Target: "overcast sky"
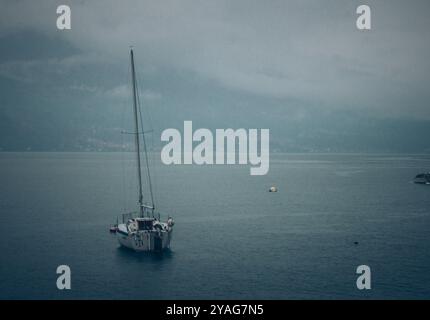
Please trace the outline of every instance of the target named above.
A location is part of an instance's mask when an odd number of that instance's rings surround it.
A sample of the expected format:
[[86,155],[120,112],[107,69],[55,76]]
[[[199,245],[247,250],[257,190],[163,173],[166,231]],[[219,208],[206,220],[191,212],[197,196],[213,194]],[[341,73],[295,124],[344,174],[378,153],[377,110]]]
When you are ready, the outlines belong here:
[[[199,119],[202,123],[221,128],[226,126],[218,121],[231,112],[244,120],[237,125],[252,124],[261,127],[283,127],[276,119],[301,121],[314,115],[345,114],[353,127],[354,118],[399,121],[430,120],[429,98],[430,44],[430,3],[426,1],[396,1],[392,0],[364,1],[341,0],[295,1],[259,1],[251,0],[205,1],[175,0],[168,1],[114,0],[92,1],[34,1],[0,0],[0,51],[1,109],[11,119],[30,108],[20,106],[32,101],[46,112],[57,107],[62,98],[68,100],[62,104],[85,113],[81,105],[92,106],[94,113],[116,116],[113,106],[128,101],[128,47],[134,45],[144,100],[154,107],[156,116],[165,120],[164,125],[170,124],[166,117],[177,123],[181,121]],[[67,3],[72,8],[72,31],[56,30],[56,6]],[[372,8],[372,31],[356,30],[356,7],[366,3]],[[31,99],[17,98],[18,93],[31,95]],[[71,116],[69,110],[51,117]]]

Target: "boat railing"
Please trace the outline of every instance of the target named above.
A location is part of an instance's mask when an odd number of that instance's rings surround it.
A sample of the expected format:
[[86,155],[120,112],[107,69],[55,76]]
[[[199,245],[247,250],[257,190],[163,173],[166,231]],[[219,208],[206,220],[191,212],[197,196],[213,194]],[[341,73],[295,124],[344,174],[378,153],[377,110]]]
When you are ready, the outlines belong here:
[[118,218],[118,222],[121,223],[125,223],[131,219],[137,218],[140,217],[140,213],[138,212],[129,212],[121,214]]
[[[118,216],[117,219],[117,224],[121,223],[125,223],[131,219],[140,218],[141,216],[141,214],[137,211],[133,211],[135,212],[130,212],[124,213]],[[152,218],[158,218],[159,222],[161,218],[159,212],[158,212],[154,214],[152,214]],[[151,215],[150,215],[147,216],[150,217]]]

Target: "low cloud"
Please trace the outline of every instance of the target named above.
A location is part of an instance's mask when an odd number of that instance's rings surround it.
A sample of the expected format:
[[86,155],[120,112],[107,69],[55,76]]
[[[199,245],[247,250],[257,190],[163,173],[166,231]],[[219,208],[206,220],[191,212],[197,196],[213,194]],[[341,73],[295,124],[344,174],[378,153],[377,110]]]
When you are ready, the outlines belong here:
[[[59,37],[80,50],[83,54],[43,61],[16,61],[0,65],[0,73],[14,79],[31,80],[48,71],[59,73],[100,63],[100,58],[109,63],[126,65],[128,45],[136,46],[136,56],[145,72],[151,72],[150,68],[160,66],[196,74],[199,78],[210,80],[227,89],[274,99],[292,99],[324,108],[339,109],[361,109],[369,113],[430,118],[430,110],[427,106],[430,96],[427,86],[430,63],[429,20],[427,16],[430,6],[427,1],[414,1],[413,5],[402,1],[367,1],[372,9],[372,30],[367,32],[359,31],[355,28],[355,9],[360,4],[353,1],[248,1],[142,1],[133,0],[120,2],[108,0],[104,1],[62,1],[72,7],[72,31],[57,31],[55,25],[57,1],[7,1],[2,9],[1,26],[3,35],[23,30],[36,30],[49,36]],[[128,93],[121,80],[106,92],[116,98],[124,98]],[[147,91],[143,93],[145,99],[160,99],[159,94]]]

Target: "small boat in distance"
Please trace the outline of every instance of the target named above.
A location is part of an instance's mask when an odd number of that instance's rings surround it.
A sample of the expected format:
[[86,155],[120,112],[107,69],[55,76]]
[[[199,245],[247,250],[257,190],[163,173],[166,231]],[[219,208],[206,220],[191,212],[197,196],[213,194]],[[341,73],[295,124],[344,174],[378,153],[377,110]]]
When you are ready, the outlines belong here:
[[278,190],[276,186],[272,186],[269,188],[269,192],[277,192]]
[[[166,222],[161,222],[159,212],[157,218],[155,215],[155,207],[151,181],[145,137],[145,133],[142,127],[142,122],[139,99],[137,91],[136,76],[135,70],[133,49],[131,47],[130,51],[133,103],[134,125],[135,132],[133,133],[135,142],[137,161],[138,195],[138,211],[124,214],[119,218],[115,230],[118,241],[122,246],[138,251],[151,252],[158,252],[170,247],[172,235],[172,230],[174,223],[173,219],[169,216]],[[142,182],[141,155],[141,138],[144,151],[146,167],[146,174],[150,195],[150,203],[145,203],[143,199]]]
[[423,184],[430,185],[430,172],[426,172],[428,173],[423,173],[416,175],[416,177],[414,179],[414,183],[419,184]]

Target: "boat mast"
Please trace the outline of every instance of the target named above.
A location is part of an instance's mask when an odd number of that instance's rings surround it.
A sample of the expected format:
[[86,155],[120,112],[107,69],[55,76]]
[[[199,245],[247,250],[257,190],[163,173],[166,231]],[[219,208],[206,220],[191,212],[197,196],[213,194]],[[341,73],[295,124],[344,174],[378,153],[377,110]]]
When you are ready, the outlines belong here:
[[130,51],[131,65],[132,80],[133,98],[134,121],[135,125],[135,141],[137,157],[138,182],[139,188],[139,207],[140,217],[141,215],[143,218],[144,212],[142,185],[141,162],[140,151],[139,125],[138,121],[137,96],[136,79],[134,61],[134,57],[133,50],[131,47]]
[[[140,216],[144,216],[145,209],[152,209],[152,216],[154,216],[155,207],[153,194],[151,177],[150,173],[149,166],[146,143],[143,129],[142,127],[142,132],[139,131],[139,118],[141,118],[141,113],[138,105],[139,97],[138,97],[135,68],[134,61],[134,55],[132,47],[130,51],[132,77],[133,99],[133,103],[135,126],[135,139],[137,158],[138,179],[139,187],[139,208]],[[151,206],[147,205],[143,203],[142,180],[141,160],[140,147],[140,132],[142,135],[143,143],[147,173],[149,188],[151,199]]]

